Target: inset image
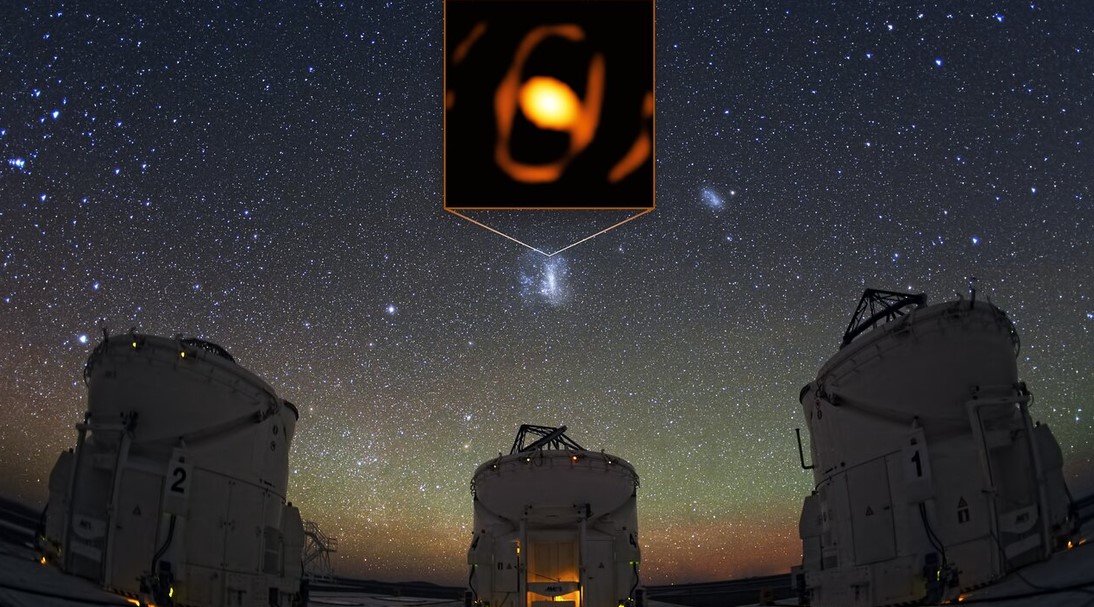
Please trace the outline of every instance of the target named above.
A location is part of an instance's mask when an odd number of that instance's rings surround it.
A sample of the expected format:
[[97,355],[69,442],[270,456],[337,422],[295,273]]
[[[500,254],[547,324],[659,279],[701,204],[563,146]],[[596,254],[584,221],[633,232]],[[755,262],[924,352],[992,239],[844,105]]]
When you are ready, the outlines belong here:
[[654,205],[654,0],[445,0],[445,89],[444,204],[446,209],[516,210],[533,209],[652,209]]

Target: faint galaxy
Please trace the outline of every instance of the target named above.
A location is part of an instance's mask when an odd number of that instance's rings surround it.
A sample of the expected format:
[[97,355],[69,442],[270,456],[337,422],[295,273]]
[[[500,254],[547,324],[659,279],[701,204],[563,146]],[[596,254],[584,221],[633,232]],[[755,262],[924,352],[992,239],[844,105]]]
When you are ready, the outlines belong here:
[[725,205],[724,197],[711,187],[704,187],[701,191],[701,197],[704,204],[712,210],[721,210]]
[[569,267],[565,257],[561,255],[547,256],[534,252],[526,252],[521,255],[520,269],[518,276],[521,297],[529,304],[541,303],[554,307],[560,306],[570,301],[572,293],[569,284]]
[[439,1],[177,4],[44,2],[10,5],[0,26],[0,406],[0,493],[41,506],[56,455],[74,444],[85,397],[81,366],[105,328],[201,336],[222,345],[302,410],[291,459],[290,500],[340,540],[335,566],[342,574],[461,583],[471,522],[470,479],[477,465],[508,448],[519,423],[567,424],[578,443],[626,457],[640,473],[639,509],[644,581],[654,584],[780,572],[799,560],[798,515],[813,476],[800,470],[792,429],[803,425],[797,394],[834,350],[863,287],[926,291],[934,302],[951,298],[976,275],[979,291],[1011,314],[1022,337],[1018,371],[1037,397],[1032,414],[1052,427],[1064,451],[1066,475],[1076,496],[1094,491],[1094,339],[1091,178],[1094,173],[1094,6],[1087,2],[821,4],[657,1],[657,211],[550,259],[442,212],[442,6]]

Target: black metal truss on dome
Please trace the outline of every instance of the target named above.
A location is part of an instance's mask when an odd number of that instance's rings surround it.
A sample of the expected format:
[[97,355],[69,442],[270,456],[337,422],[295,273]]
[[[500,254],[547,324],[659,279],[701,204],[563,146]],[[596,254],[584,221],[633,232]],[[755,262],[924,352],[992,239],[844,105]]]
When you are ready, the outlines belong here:
[[872,289],[867,288],[864,292],[853,314],[843,337],[841,348],[847,346],[859,335],[882,321],[889,322],[908,313],[904,308],[914,305],[916,309],[925,306],[927,302],[927,295],[923,293],[914,294]]
[[[510,453],[529,452],[537,450],[579,450],[584,451],[585,449],[564,433],[568,428],[564,425],[557,427],[553,427],[524,424],[519,428]],[[530,437],[540,437],[527,444],[525,443]]]

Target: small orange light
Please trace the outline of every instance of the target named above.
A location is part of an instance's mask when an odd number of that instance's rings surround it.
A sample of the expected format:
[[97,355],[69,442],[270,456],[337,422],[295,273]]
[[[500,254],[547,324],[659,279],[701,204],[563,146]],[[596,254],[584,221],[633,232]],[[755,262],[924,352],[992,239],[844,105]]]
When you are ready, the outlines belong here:
[[557,79],[543,76],[537,76],[530,79],[520,88],[520,106],[524,114],[537,126],[544,129],[561,130],[569,129],[577,119],[580,103],[570,87]]
[[126,600],[129,603],[138,607],[140,607],[141,604],[139,600],[132,598],[127,597]]
[[575,463],[578,461],[578,456],[576,455],[572,455],[571,457],[571,461]]
[[1069,550],[1074,548],[1074,545],[1072,541],[1070,539],[1067,543],[1067,547]]
[[43,565],[45,565],[47,564],[47,560],[45,556],[41,556],[39,559],[39,563]]

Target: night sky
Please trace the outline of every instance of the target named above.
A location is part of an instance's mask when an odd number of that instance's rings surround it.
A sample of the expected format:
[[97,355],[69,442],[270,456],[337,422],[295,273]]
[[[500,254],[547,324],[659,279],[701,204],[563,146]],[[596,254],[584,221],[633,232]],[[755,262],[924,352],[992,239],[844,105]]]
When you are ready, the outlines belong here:
[[[799,469],[793,427],[804,426],[796,395],[832,353],[864,287],[927,292],[935,303],[967,292],[969,276],[979,277],[979,291],[1008,312],[1022,335],[1019,372],[1036,396],[1032,414],[1052,427],[1064,450],[1067,477],[1076,496],[1094,492],[1094,5],[1088,2],[733,3],[657,1],[657,211],[549,259],[442,211],[443,27],[439,0],[345,3],[6,3],[0,23],[0,412],[0,493],[40,507],[58,452],[73,445],[86,398],[81,369],[101,330],[197,335],[222,345],[302,410],[291,458],[290,499],[341,542],[335,568],[348,575],[461,583],[472,515],[469,481],[476,465],[508,449],[519,423],[567,424],[578,443],[629,459],[641,476],[638,507],[646,583],[717,579],[783,571],[801,558],[797,516],[813,476]],[[533,225],[531,236],[549,240],[595,217]]]

